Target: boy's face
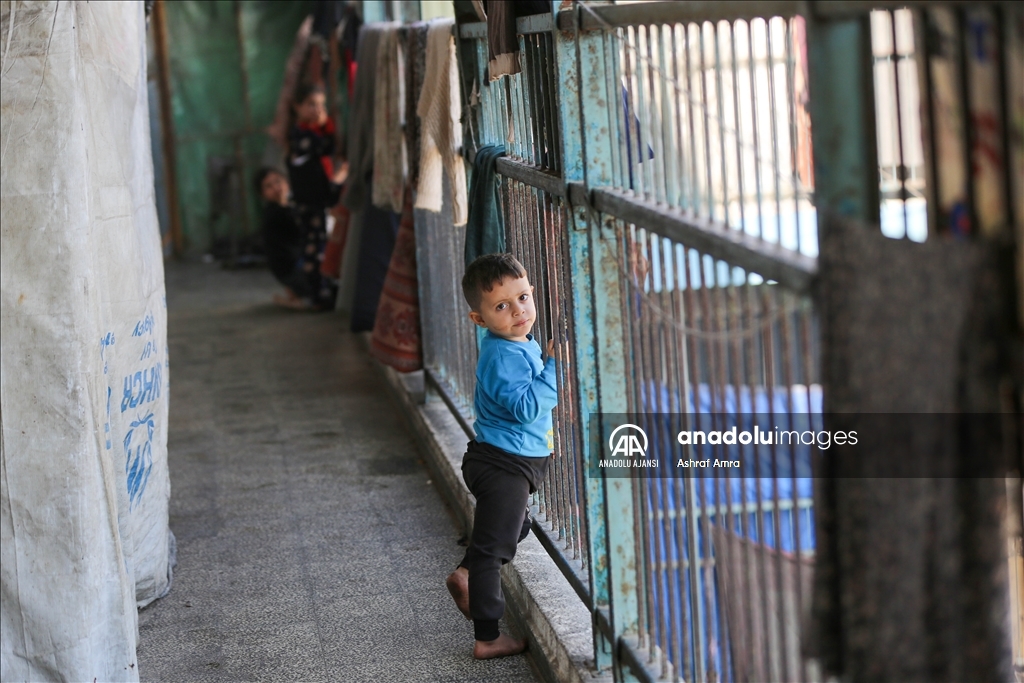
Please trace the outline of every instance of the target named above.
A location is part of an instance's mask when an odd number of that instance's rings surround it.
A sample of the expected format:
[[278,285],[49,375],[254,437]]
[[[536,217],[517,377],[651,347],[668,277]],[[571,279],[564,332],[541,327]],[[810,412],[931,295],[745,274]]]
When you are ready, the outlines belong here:
[[507,340],[523,342],[527,341],[526,335],[530,333],[536,318],[536,311],[533,295],[534,288],[530,284],[527,276],[515,279],[507,278],[495,284],[490,291],[483,291],[479,310],[470,311],[469,317],[475,324],[485,327],[492,333]]
[[317,125],[323,125],[327,120],[327,113],[324,94],[320,92],[312,92],[301,104],[295,105],[296,116],[297,120],[302,123]]
[[280,173],[269,173],[263,180],[261,184],[261,195],[264,200],[282,205],[287,204],[289,189],[289,185],[286,179]]

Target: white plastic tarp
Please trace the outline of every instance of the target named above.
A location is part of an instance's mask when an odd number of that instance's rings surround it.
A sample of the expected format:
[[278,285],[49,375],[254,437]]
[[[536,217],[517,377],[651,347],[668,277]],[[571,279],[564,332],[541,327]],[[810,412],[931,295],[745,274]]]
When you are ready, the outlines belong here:
[[161,248],[155,208],[146,83],[145,16],[142,2],[5,2],[0,3],[0,106],[0,292],[0,425],[0,679],[6,680],[136,681],[137,609],[169,590],[173,543],[168,526],[169,483],[166,452],[168,385],[165,302]]

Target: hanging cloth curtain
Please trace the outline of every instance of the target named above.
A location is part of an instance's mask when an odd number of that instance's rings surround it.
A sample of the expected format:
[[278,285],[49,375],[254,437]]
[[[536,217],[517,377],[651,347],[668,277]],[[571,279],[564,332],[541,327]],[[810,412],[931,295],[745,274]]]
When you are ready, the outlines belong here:
[[442,210],[443,174],[447,174],[451,185],[453,212],[453,226],[465,225],[468,217],[466,172],[460,152],[462,146],[461,105],[458,70],[453,33],[454,19],[446,18],[432,21],[428,30],[425,81],[430,87],[424,87],[418,102],[417,113],[422,120],[420,174],[415,207],[437,213]]

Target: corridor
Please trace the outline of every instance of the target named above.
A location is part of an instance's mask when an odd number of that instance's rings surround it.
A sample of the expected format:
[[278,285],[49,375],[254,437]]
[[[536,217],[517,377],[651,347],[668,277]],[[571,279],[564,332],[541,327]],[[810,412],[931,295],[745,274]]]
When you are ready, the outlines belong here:
[[527,657],[477,662],[471,658],[472,628],[453,607],[442,580],[460,558],[459,534],[362,344],[336,314],[313,316],[284,311],[269,304],[275,284],[267,271],[226,271],[210,265],[167,263],[169,345],[172,370],[169,461],[172,490],[169,524],[177,539],[177,562],[171,594],[140,611],[139,675],[143,681],[534,681]]

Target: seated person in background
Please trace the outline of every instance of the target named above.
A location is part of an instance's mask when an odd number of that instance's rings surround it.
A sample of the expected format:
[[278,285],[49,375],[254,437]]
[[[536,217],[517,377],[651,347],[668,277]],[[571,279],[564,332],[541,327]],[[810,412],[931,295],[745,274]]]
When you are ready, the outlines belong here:
[[270,167],[265,167],[256,172],[255,179],[256,190],[265,203],[263,211],[262,229],[268,266],[275,277],[285,288],[285,295],[276,294],[272,300],[279,305],[299,310],[310,309],[309,277],[302,270],[302,252],[304,241],[290,202],[290,189],[288,181],[282,173]]

